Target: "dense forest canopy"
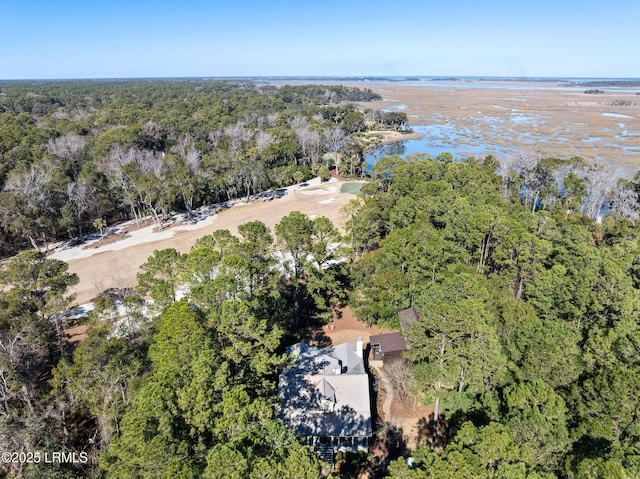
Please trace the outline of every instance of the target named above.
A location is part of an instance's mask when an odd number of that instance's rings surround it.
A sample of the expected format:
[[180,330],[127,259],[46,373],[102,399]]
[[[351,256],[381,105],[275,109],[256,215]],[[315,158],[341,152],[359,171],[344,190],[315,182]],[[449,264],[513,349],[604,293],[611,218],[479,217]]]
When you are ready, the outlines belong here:
[[[414,451],[412,467],[402,458],[388,464],[370,456],[359,466],[381,477],[404,478],[547,478],[636,477],[640,472],[638,424],[640,304],[640,231],[634,222],[611,212],[600,223],[582,214],[567,192],[533,210],[521,187],[504,188],[518,177],[500,177],[493,158],[455,162],[445,155],[435,159],[386,159],[377,164],[359,198],[348,207],[347,235],[343,239],[326,218],[312,219],[296,211],[283,218],[273,232],[257,221],[239,226],[237,237],[222,229],[200,239],[187,255],[172,249],[156,251],[140,269],[137,292],[153,297],[153,306],[132,295],[124,299],[127,321],[110,297],[99,298],[89,337],[73,350],[62,340],[60,322],[51,320],[54,312],[69,303],[63,292],[78,279],[66,273],[66,265],[33,251],[18,255],[2,267],[2,372],[0,440],[12,450],[57,449],[88,451],[87,464],[60,464],[55,468],[13,464],[9,471],[27,477],[145,477],[235,477],[262,477],[265,468],[285,478],[315,477],[326,468],[311,449],[301,445],[277,418],[275,383],[286,362],[283,348],[305,337],[308,320],[325,318],[331,309],[348,300],[360,319],[392,325],[399,309],[414,305],[422,316],[408,331],[410,370],[404,373],[402,387],[428,404],[438,403],[440,425],[428,442]],[[344,248],[331,247],[341,240]]]
[[[138,276],[139,292],[152,296],[154,304],[146,304],[138,295],[128,295],[120,305],[106,295],[96,300],[88,337],[74,348],[64,340],[62,329],[67,320],[50,312],[64,308],[71,299],[63,294],[78,278],[65,272],[67,265],[33,250],[20,254],[1,266],[0,276],[0,445],[7,451],[83,451],[87,460],[52,464],[8,461],[0,466],[0,472],[23,478],[108,477],[263,478],[266,471],[286,479],[317,478],[322,464],[313,450],[299,442],[276,416],[278,376],[287,363],[284,347],[302,338],[309,318],[324,315],[334,299],[342,296],[343,265],[333,261],[341,252],[329,246],[340,238],[338,232],[325,217],[311,218],[294,211],[278,223],[275,236],[258,220],[238,226],[238,237],[223,229],[201,238],[188,254],[180,254],[173,249],[157,250],[142,267]],[[273,253],[275,247],[295,260],[280,262]],[[187,292],[185,298],[176,302],[178,287]]]
[[[527,180],[529,173],[524,169],[500,176],[493,158],[455,162],[445,155],[435,160],[404,161],[399,158],[385,158],[372,169],[372,180],[363,189],[363,198],[350,207],[354,213],[347,226],[360,259],[352,266],[352,305],[363,320],[397,326],[396,312],[413,305],[422,315],[407,333],[414,384],[428,403],[436,402],[449,429],[436,429],[430,446],[417,450],[415,467],[410,468],[402,459],[391,466],[391,478],[541,477],[638,477],[640,473],[638,402],[640,315],[640,232],[635,222],[613,211],[598,222],[581,213],[581,205],[589,201],[584,178],[565,172],[565,185],[558,184],[551,173],[539,182]],[[637,213],[637,185],[627,185]],[[563,162],[545,162],[548,174],[563,166]]]
[[379,124],[398,129],[407,119],[394,114],[376,114],[368,122],[363,112],[351,103],[381,98],[369,90],[339,86],[304,85],[290,86],[257,85],[249,82],[140,80],[132,81],[7,82],[0,84],[0,218],[1,256],[31,245],[45,246],[50,240],[79,237],[97,229],[96,224],[150,215],[159,224],[164,213],[185,210],[189,215],[193,208],[300,181],[337,165],[353,174],[361,172],[363,150],[359,142],[350,140],[351,134]]
[[[292,212],[271,230],[258,220],[238,226],[237,236],[224,229],[200,238],[188,254],[170,248],[154,252],[141,267],[136,291],[127,291],[118,303],[110,295],[96,298],[87,339],[71,345],[63,333],[70,320],[63,312],[74,300],[65,291],[79,280],[60,262],[33,248],[0,263],[0,445],[6,451],[84,451],[88,460],[73,463],[29,464],[14,461],[0,465],[0,474],[25,478],[179,478],[315,478],[329,467],[277,419],[277,376],[287,366],[286,347],[308,337],[310,322],[327,320],[346,302],[363,321],[397,327],[397,311],[413,305],[421,316],[405,333],[411,344],[400,387],[426,404],[437,404],[429,440],[412,453],[413,460],[380,461],[372,455],[357,458],[360,470],[390,478],[640,478],[640,339],[640,260],[638,216],[639,179],[621,179],[601,165],[587,164],[578,158],[558,159],[523,151],[511,157],[454,160],[451,155],[383,158],[372,168],[359,196],[344,208],[347,223],[344,237],[328,219]],[[407,125],[403,115],[363,111],[349,102],[376,99],[374,93],[337,86],[258,86],[246,82],[164,81],[108,82],[20,82],[0,84],[0,230],[3,255],[59,238],[80,236],[119,219],[152,216],[159,225],[168,211],[190,212],[197,207],[328,173],[329,166],[360,177],[364,149],[353,134],[378,126],[401,130]]]

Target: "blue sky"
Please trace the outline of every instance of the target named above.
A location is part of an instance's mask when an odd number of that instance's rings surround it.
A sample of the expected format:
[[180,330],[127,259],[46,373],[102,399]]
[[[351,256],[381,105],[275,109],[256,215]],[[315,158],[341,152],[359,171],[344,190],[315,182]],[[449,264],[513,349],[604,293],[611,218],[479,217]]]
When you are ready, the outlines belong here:
[[640,2],[631,0],[585,1],[454,1],[431,1],[325,0],[307,1],[185,0],[180,2],[156,1],[0,0],[0,79],[238,76],[383,76],[387,75],[623,77],[640,77],[640,27]]

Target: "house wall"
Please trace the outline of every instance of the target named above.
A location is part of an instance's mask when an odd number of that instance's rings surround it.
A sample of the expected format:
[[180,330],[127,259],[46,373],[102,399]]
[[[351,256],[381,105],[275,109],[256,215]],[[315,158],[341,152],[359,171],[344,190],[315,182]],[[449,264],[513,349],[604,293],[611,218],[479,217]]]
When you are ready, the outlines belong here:
[[402,355],[403,351],[396,351],[388,353],[384,353],[384,357],[382,361],[386,364],[393,362],[402,360],[404,359]]
[[370,364],[375,367],[380,367],[386,363],[388,363],[403,359],[402,353],[405,351],[396,351],[385,353],[380,352],[376,350],[375,346],[371,348],[372,352],[370,356]]

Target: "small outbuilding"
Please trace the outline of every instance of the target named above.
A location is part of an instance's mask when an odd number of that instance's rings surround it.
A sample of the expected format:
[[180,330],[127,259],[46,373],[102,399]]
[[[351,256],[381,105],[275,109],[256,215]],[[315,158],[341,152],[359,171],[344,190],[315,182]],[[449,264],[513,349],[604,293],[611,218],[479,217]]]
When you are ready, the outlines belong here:
[[383,334],[375,335],[370,336],[371,357],[372,365],[379,367],[386,363],[392,362],[397,360],[402,359],[402,353],[407,350],[407,346],[406,339],[397,332],[392,332]]
[[420,314],[418,310],[413,307],[398,311],[398,318],[402,332],[394,332],[370,336],[370,360],[372,366],[380,367],[387,363],[395,361],[403,358],[403,352],[408,350],[409,346],[407,338],[404,336],[408,331],[411,325],[419,320]]
[[409,308],[405,309],[398,312],[398,319],[400,324],[401,330],[406,334],[412,324],[419,321],[420,317],[420,313],[414,306]]

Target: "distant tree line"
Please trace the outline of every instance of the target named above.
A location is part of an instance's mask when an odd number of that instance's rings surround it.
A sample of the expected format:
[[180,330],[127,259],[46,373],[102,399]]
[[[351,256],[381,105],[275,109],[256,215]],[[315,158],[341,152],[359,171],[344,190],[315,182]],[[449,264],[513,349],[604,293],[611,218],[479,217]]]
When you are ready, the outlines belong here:
[[595,81],[577,82],[568,82],[567,85],[570,86],[595,87],[616,87],[621,88],[632,87],[636,87],[640,86],[640,81],[636,80],[593,80]]

